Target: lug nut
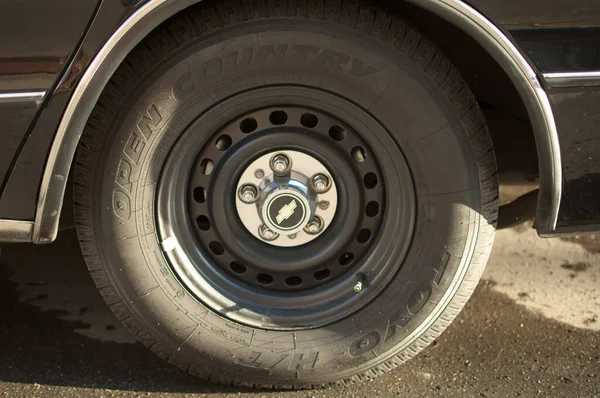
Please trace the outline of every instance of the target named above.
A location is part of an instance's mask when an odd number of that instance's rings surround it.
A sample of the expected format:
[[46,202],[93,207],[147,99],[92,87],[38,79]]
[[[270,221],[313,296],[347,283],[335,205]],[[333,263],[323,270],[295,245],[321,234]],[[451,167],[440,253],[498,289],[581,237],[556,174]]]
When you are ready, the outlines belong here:
[[312,235],[316,235],[322,231],[324,225],[323,221],[319,217],[315,217],[310,221],[308,223],[304,228],[305,232]]
[[269,229],[266,225],[261,225],[259,228],[259,234],[264,240],[268,241],[272,241],[276,239],[276,238],[280,235]]
[[318,203],[318,207],[322,210],[327,210],[329,208],[330,204],[328,201],[322,201]]
[[291,160],[284,154],[277,154],[271,158],[270,165],[273,171],[277,174],[286,174],[291,168]]
[[330,189],[331,185],[330,179],[325,175],[323,174],[316,174],[311,178],[313,188],[316,193],[321,194],[326,192]]
[[251,184],[244,184],[240,189],[238,193],[239,199],[243,202],[247,204],[250,204],[255,202],[258,198],[258,189],[255,185]]

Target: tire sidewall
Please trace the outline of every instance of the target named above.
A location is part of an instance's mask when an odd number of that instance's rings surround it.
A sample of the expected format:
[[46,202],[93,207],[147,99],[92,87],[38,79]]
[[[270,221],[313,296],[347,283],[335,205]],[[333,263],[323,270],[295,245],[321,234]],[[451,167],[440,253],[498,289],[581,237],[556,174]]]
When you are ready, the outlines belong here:
[[[479,174],[466,128],[446,95],[419,64],[388,45],[346,27],[311,21],[270,20],[268,24],[264,22],[240,23],[203,38],[179,50],[177,55],[162,63],[129,95],[128,104],[107,134],[104,150],[99,152],[92,190],[94,215],[93,220],[101,256],[111,280],[128,308],[173,362],[205,372],[229,374],[238,379],[269,383],[326,382],[350,376],[396,355],[426,331],[442,313],[467,273],[477,238],[481,208]],[[366,109],[385,126],[403,152],[411,171],[418,205],[413,238],[400,270],[384,292],[354,315],[323,328],[293,332],[266,331],[241,325],[214,313],[190,295],[173,272],[166,258],[156,226],[155,207],[156,189],[164,162],[177,139],[194,120],[186,115],[199,115],[214,104],[234,94],[266,84],[292,84],[315,87],[337,93]],[[285,56],[269,55],[261,62],[262,50]],[[339,65],[330,57],[337,57],[349,61]],[[294,46],[304,46],[299,56]]]

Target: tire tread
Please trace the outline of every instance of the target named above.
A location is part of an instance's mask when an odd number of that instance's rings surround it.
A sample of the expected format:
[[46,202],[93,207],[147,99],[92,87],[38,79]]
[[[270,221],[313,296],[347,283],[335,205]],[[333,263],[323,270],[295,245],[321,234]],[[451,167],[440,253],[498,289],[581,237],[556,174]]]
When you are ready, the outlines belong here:
[[[173,17],[154,31],[135,48],[119,68],[104,91],[87,124],[78,149],[74,182],[74,203],[77,229],[82,253],[98,289],[119,320],[144,344],[160,356],[179,367],[208,380],[236,387],[310,389],[349,384],[372,379],[396,368],[411,358],[435,340],[460,312],[473,292],[482,274],[491,250],[498,213],[498,184],[495,155],[485,120],[473,95],[460,74],[442,53],[414,28],[399,17],[368,4],[351,0],[255,0],[247,1],[225,0],[195,6]],[[229,24],[252,19],[264,19],[272,16],[313,19],[347,25],[407,55],[416,62],[445,95],[449,103],[453,106],[469,135],[477,162],[480,181],[481,207],[479,221],[479,232],[471,264],[454,297],[434,324],[408,347],[374,368],[359,374],[333,382],[321,384],[256,384],[233,379],[179,362],[172,350],[150,335],[130,311],[125,301],[114,287],[110,275],[103,266],[92,226],[92,202],[90,177],[94,174],[95,159],[103,152],[104,132],[109,129],[108,122],[142,78],[150,73],[157,61],[166,58],[189,41]]]

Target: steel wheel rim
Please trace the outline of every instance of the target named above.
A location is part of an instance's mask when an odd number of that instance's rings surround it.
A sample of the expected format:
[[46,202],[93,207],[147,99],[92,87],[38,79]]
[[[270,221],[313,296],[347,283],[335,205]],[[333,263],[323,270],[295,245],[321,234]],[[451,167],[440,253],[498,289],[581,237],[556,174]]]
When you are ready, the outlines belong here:
[[[206,213],[187,216],[196,220],[177,223],[171,221],[184,217],[181,209],[175,210],[174,201],[168,199],[169,186],[175,188],[172,179],[161,179],[157,199],[158,219],[162,239],[176,238],[179,242],[181,233],[193,232],[193,239],[186,239],[187,243],[165,253],[176,274],[193,296],[224,316],[249,325],[272,329],[296,329],[316,327],[333,322],[356,311],[370,301],[376,293],[382,290],[402,264],[397,258],[378,259],[382,253],[388,256],[394,252],[399,253],[400,260],[406,252],[412,231],[412,219],[414,215],[414,196],[409,170],[401,157],[398,166],[404,174],[401,211],[394,210],[406,219],[403,230],[396,235],[403,241],[391,246],[381,243],[382,230],[386,221],[386,190],[387,176],[377,174],[375,187],[367,188],[367,172],[357,172],[365,190],[380,188],[381,197],[375,205],[371,195],[361,199],[362,218],[372,221],[376,220],[377,228],[366,229],[359,222],[352,234],[352,242],[366,248],[362,253],[341,249],[320,259],[346,269],[341,273],[332,273],[332,266],[307,268],[318,284],[289,283],[289,289],[276,288],[274,281],[279,278],[285,283],[289,278],[298,276],[298,269],[285,277],[271,274],[273,282],[251,284],[250,280],[245,280],[238,274],[260,274],[265,272],[248,272],[247,260],[227,258],[226,265],[217,261],[232,249],[217,226],[208,241],[203,238],[207,231],[198,227],[197,219],[201,216],[207,217],[213,230],[214,205],[210,197],[214,185],[209,179],[204,191],[206,195],[202,200]],[[206,146],[215,146],[220,137],[227,133],[228,126],[239,125],[250,116],[259,113],[266,115],[275,111],[286,111],[289,119],[299,120],[308,110],[320,118],[333,120],[344,128],[347,135],[341,140],[327,131],[315,139],[325,140],[332,148],[340,143],[351,144],[343,149],[349,162],[361,166],[361,162],[355,160],[353,150],[356,146],[348,137],[354,127],[329,112],[341,110],[336,105],[340,102],[356,110],[356,106],[332,94],[319,92],[326,99],[319,110],[306,100],[318,90],[288,86],[290,105],[269,107],[268,88],[256,90],[220,104],[224,106],[231,101],[239,105],[240,113],[228,123],[213,131],[194,157],[194,170],[198,173],[199,167],[207,157],[203,151]],[[187,149],[186,159],[194,155],[190,153],[192,145],[180,139],[169,159],[163,175],[173,175],[173,169],[183,174],[178,147]],[[193,171],[187,181],[190,188],[187,199],[188,211],[198,205],[194,192],[198,187]],[[357,137],[362,143],[362,153],[371,161],[377,158],[377,151],[372,149],[361,135]],[[360,110],[372,127],[379,127],[378,131],[368,131],[371,138],[386,131],[365,112]],[[253,110],[242,98],[257,96],[266,105]],[[246,145],[252,134],[260,135],[260,125],[254,131],[243,133],[240,146]],[[227,167],[212,158],[214,165],[214,175],[227,172]],[[236,137],[232,137],[228,150],[240,152]],[[209,115],[205,114],[187,129],[192,132]],[[225,149],[223,156],[226,165],[234,162]],[[264,134],[278,136],[271,125]],[[360,295],[355,290],[357,284],[361,284]],[[399,150],[393,151],[394,156],[402,155]],[[291,145],[283,149],[300,149]],[[288,126],[284,128],[293,130],[296,126]],[[244,106],[252,109],[244,112]],[[270,316],[265,323],[266,312]],[[377,161],[372,166],[380,167]],[[374,261],[374,266],[367,266]]]

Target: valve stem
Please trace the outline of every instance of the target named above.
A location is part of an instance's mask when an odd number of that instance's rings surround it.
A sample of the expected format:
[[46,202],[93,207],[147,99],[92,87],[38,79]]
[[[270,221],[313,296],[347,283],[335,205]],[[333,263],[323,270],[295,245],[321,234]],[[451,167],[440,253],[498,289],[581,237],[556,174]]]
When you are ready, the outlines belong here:
[[356,293],[360,293],[362,290],[364,286],[364,276],[363,274],[359,274],[357,278],[357,281],[353,289]]

